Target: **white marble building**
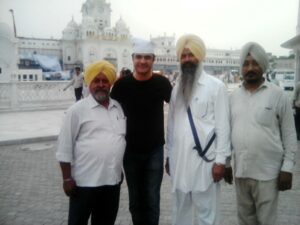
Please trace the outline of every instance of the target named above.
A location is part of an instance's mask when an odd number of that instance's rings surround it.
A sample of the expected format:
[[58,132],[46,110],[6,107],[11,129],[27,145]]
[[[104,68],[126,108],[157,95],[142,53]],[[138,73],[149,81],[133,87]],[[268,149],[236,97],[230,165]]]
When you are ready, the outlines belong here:
[[79,64],[85,66],[96,60],[105,59],[114,64],[119,71],[123,67],[132,67],[131,58],[131,35],[129,29],[121,17],[117,22],[114,27],[111,27],[111,11],[110,4],[103,0],[87,0],[82,6],[81,13],[82,11],[82,21],[79,25],[72,19],[63,31],[63,36],[61,41],[64,69],[70,69]]
[[123,67],[132,67],[131,57],[131,35],[129,29],[121,17],[112,28],[111,23],[111,11],[110,4],[103,0],[86,0],[81,9],[82,17],[81,23],[76,23],[73,18],[70,21],[62,32],[62,39],[43,39],[22,37],[18,37],[18,51],[20,59],[20,68],[28,67],[31,55],[37,54],[55,57],[62,66],[64,71],[72,69],[77,65],[84,67],[96,60],[105,59],[114,64],[119,71]]
[[[118,71],[125,67],[132,69],[132,62],[131,58],[132,50],[131,35],[128,27],[121,17],[113,27],[111,24],[111,5],[104,0],[86,0],[81,9],[82,19],[80,23],[75,22],[73,17],[62,32],[62,39],[18,37],[14,39],[4,39],[10,41],[0,41],[3,45],[8,46],[17,45],[17,50],[14,51],[16,59],[9,61],[15,64],[17,62],[20,69],[35,69],[40,67],[36,60],[37,56],[46,56],[56,61],[56,68],[62,66],[61,70],[70,70],[79,65],[84,68],[87,65],[96,60],[105,59],[111,62],[116,66]],[[154,37],[150,37],[150,40],[155,43],[155,47],[156,61],[154,67],[155,70],[159,70],[167,74],[175,73],[179,71],[178,62],[175,49],[175,35],[169,36],[165,34],[162,36]],[[204,67],[210,74],[223,74],[227,73],[231,70],[237,69],[239,65],[238,51],[226,50],[208,49]],[[51,71],[51,67],[45,69]]]

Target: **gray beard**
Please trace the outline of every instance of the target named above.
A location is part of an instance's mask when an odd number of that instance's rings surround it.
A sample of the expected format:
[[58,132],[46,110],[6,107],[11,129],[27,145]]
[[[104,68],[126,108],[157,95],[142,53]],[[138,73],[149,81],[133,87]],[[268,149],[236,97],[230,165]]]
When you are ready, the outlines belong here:
[[193,70],[182,70],[181,79],[179,83],[179,87],[177,96],[179,101],[186,107],[187,107],[190,105],[197,82],[201,73],[199,72],[202,70],[201,65],[201,63],[199,63],[197,69]]
[[186,105],[189,105],[191,100],[194,87],[195,75],[196,74],[182,74],[182,78],[181,82],[180,91],[182,94],[183,100]]

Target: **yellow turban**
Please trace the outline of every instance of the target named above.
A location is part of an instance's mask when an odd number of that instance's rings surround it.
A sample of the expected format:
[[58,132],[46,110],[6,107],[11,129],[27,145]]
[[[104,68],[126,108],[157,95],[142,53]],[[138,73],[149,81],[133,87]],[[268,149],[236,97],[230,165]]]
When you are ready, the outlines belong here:
[[201,61],[205,58],[206,52],[206,48],[204,43],[201,38],[195,35],[191,34],[186,34],[188,35],[184,35],[178,39],[176,46],[176,50],[178,58],[180,59],[182,53],[185,48],[188,48],[199,61]]
[[116,70],[114,66],[110,63],[108,61],[102,60],[91,64],[86,68],[84,76],[84,79],[88,87],[90,84],[99,73],[103,73],[107,78],[108,79],[110,84],[112,85],[115,82],[116,78]]

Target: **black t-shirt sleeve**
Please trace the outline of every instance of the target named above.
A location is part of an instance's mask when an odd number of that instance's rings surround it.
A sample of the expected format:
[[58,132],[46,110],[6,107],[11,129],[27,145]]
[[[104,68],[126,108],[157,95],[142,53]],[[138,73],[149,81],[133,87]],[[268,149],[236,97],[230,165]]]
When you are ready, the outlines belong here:
[[172,87],[171,83],[170,82],[167,78],[163,79],[165,80],[164,85],[164,91],[165,89],[164,96],[164,101],[169,102],[171,97]]
[[117,80],[113,86],[111,90],[110,97],[118,101],[119,102],[121,102],[122,91],[121,90],[120,80]]

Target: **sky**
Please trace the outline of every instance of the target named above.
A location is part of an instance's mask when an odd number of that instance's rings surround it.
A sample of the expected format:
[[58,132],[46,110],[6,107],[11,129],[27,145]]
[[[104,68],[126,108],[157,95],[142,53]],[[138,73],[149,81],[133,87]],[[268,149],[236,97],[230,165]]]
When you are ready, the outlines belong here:
[[[266,50],[277,56],[284,55],[289,55],[290,50],[280,47],[282,43],[294,37],[296,33],[299,0],[146,0],[106,0],[111,6],[111,21],[113,26],[121,16],[129,28],[132,36],[147,39],[154,37],[166,35],[171,36],[175,35],[176,41],[182,34],[192,33],[201,37],[208,48],[227,49],[240,49],[246,42],[253,41],[260,43]],[[14,12],[18,36],[28,37],[49,38],[62,38],[62,31],[73,17],[77,23],[81,23],[81,5],[87,0],[0,0],[0,22],[4,22],[8,24],[12,27],[12,19],[9,9],[13,9]]]

